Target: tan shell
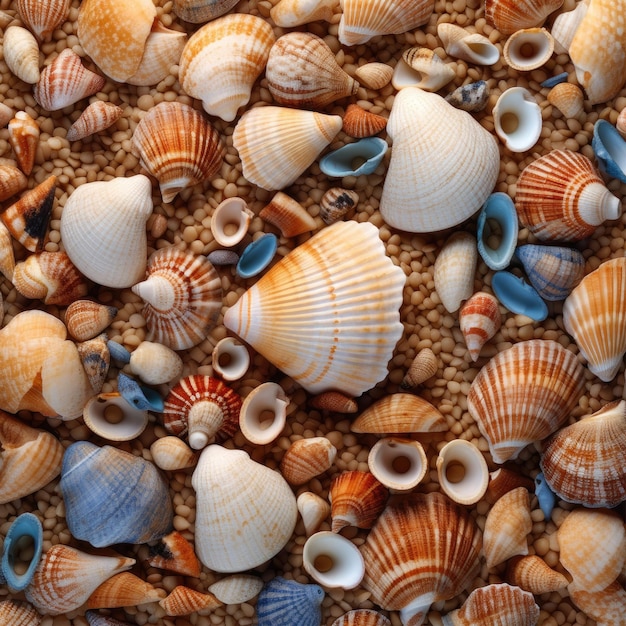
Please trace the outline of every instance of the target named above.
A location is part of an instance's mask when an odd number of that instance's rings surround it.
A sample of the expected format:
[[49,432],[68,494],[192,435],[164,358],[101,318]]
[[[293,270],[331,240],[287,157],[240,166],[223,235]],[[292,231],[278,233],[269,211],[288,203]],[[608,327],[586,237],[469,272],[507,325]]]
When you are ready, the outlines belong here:
[[330,626],[391,626],[391,622],[382,614],[370,609],[355,609],[350,611],[341,617],[337,618]]
[[489,38],[478,33],[473,33],[455,24],[443,22],[437,25],[437,33],[448,55],[473,63],[481,65],[494,65],[500,58],[500,52],[496,45],[489,40]]
[[485,0],[485,16],[488,22],[505,35],[509,35],[516,31],[530,27],[541,26],[547,16],[562,6],[564,0]]
[[113,103],[99,100],[90,104],[81,114],[68,130],[66,135],[67,141],[77,141],[94,134],[111,126],[123,115],[123,109]]
[[282,457],[280,464],[280,470],[287,482],[294,486],[302,485],[331,468],[338,451],[326,437],[314,437],[300,439],[293,442]]
[[472,361],[476,361],[480,357],[480,352],[485,343],[494,337],[500,328],[502,321],[498,300],[493,295],[486,292],[476,292],[464,303],[459,312],[459,326],[462,333]]
[[395,492],[407,491],[416,487],[424,478],[428,470],[428,461],[422,444],[418,441],[394,437],[386,437],[378,440],[371,448],[367,460],[369,469],[376,478],[386,487]]
[[343,129],[346,134],[352,137],[359,138],[374,136],[385,129],[387,122],[385,117],[370,112],[356,104],[352,103],[346,109],[343,119]]
[[402,389],[411,389],[419,385],[434,376],[439,367],[439,360],[430,348],[424,348],[416,354],[407,371],[402,381],[401,386]]
[[41,622],[42,618],[30,604],[10,599],[0,601],[0,623],[10,624],[12,626],[38,626]]
[[389,84],[393,75],[393,67],[384,63],[375,62],[372,62],[359,66],[355,73],[356,78],[366,87],[376,90],[379,90]]
[[250,354],[247,347],[232,337],[227,336],[219,340],[216,344],[212,352],[212,366],[215,373],[227,381],[231,381],[238,380],[243,377],[248,370],[250,365]]
[[116,307],[104,305],[90,300],[79,299],[71,303],[68,307],[65,313],[65,321],[69,334],[78,341],[84,341],[94,338],[107,328],[111,324],[115,318],[118,310]]
[[12,109],[4,103],[0,103],[0,127],[5,127],[8,123],[14,116]]
[[213,594],[200,592],[196,590],[182,585],[178,585],[167,596],[167,597],[158,602],[168,616],[180,616],[202,611],[216,608],[222,604]]
[[358,411],[358,405],[354,399],[339,392],[333,391],[328,391],[316,396],[311,400],[310,405],[315,408],[322,410],[345,414],[354,413]]
[[505,61],[513,70],[520,71],[531,71],[545,65],[550,59],[554,50],[555,42],[549,31],[544,28],[530,28],[516,31],[506,40],[503,50],[503,56]]
[[576,84],[566,82],[555,85],[549,92],[547,98],[550,103],[555,107],[567,118],[577,118],[584,110],[584,95],[580,88]]
[[40,132],[37,122],[24,111],[18,111],[8,124],[9,140],[15,154],[19,167],[27,176],[31,173],[34,163],[39,142]]
[[175,351],[160,343],[146,341],[142,341],[139,345],[131,354],[129,364],[131,372],[136,375],[144,382],[150,385],[157,385],[167,383],[179,379],[183,372],[183,363],[182,359]]
[[426,47],[413,47],[404,51],[401,58],[395,66],[391,84],[398,90],[410,87],[417,88],[431,92],[438,91],[455,78],[455,72],[449,64],[444,63],[437,53]]
[[27,187],[27,178],[19,168],[9,165],[0,165],[0,201],[4,201],[23,190]]
[[467,505],[475,504],[484,496],[489,482],[489,471],[482,452],[473,444],[469,441],[461,439],[453,439],[445,444],[439,452],[436,463],[438,480],[442,491],[458,504]]
[[159,438],[151,445],[150,450],[154,463],[160,468],[167,471],[177,471],[191,467],[196,464],[198,457],[198,452],[193,450],[181,439],[177,436],[172,435]]
[[490,480],[485,495],[485,499],[491,506],[501,497],[506,493],[518,487],[525,487],[530,493],[534,488],[534,484],[533,480],[513,470],[500,466],[497,470],[490,472]]
[[238,604],[248,602],[259,594],[263,586],[263,580],[257,576],[246,574],[236,574],[222,578],[209,586],[208,590],[219,600],[225,604]]
[[275,226],[279,229],[283,237],[293,237],[316,229],[317,225],[315,220],[301,204],[286,194],[279,191],[273,197],[269,204],[264,207],[259,214],[260,217]]
[[288,28],[305,24],[319,20],[331,21],[334,15],[335,9],[339,7],[339,0],[280,0],[270,11],[270,16],[276,25],[281,27]]
[[356,208],[359,202],[359,194],[355,191],[337,187],[332,187],[325,192],[320,201],[320,215],[323,221],[329,225],[334,223],[348,216],[348,214]]
[[225,247],[231,247],[236,245],[241,242],[246,235],[251,221],[254,215],[243,198],[237,197],[231,197],[222,200],[214,210],[212,215],[210,224],[211,232],[216,242]]
[[626,591],[617,579],[601,591],[592,592],[585,589],[577,588],[572,585],[568,587],[569,595],[574,604],[589,617],[606,626],[620,626],[623,621],[624,613],[624,607],[626,604]]
[[97,587],[88,598],[86,605],[88,609],[126,607],[134,607],[145,603],[156,602],[166,597],[167,593],[164,589],[157,588],[130,572],[122,572],[109,578]]
[[297,496],[297,507],[303,522],[305,529],[306,535],[310,536],[319,530],[323,522],[327,519],[330,514],[331,510],[330,504],[318,495],[311,492],[303,492]]
[[201,571],[201,564],[196,556],[192,544],[179,532],[175,530],[160,539],[158,543],[150,547],[150,558],[146,561],[151,566],[188,576],[199,578]]
[[4,59],[10,71],[21,80],[30,84],[36,84],[40,77],[39,60],[39,47],[36,39],[28,30],[19,26],[9,26],[4,33],[3,47]]
[[22,20],[39,41],[45,41],[50,39],[54,30],[64,22],[68,14],[71,2],[71,0],[47,0],[45,3],[38,0],[16,0],[15,4],[18,12]]
[[506,572],[506,579],[511,585],[516,585],[529,592],[537,595],[557,591],[564,588],[568,585],[568,580],[564,575],[549,567],[543,559],[536,555],[528,555],[526,556],[515,556],[508,561]]

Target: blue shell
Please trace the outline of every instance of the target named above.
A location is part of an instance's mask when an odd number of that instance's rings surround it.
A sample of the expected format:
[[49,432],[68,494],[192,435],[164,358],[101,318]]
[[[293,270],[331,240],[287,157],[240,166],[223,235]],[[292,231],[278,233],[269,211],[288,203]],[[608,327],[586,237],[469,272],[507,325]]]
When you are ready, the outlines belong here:
[[285,579],[281,577],[276,577],[266,584],[259,595],[257,605],[258,626],[320,626],[321,620],[321,605],[325,594],[322,588],[315,584],[303,584],[296,581]]
[[60,486],[65,503],[67,525],[72,535],[78,539],[87,541],[97,548],[120,543],[140,544],[161,538],[172,530],[173,518],[173,509],[167,484],[155,466],[144,459],[110,446],[100,447],[87,441],[80,441],[72,444],[66,449],[62,464]]
[[[506,193],[497,192],[490,195],[480,211],[477,224],[477,245],[480,256],[489,268],[496,270],[505,269],[509,264],[517,246],[518,228],[518,215],[513,201]],[[497,248],[490,247],[487,242],[493,233],[498,234],[499,244]]]
[[[6,582],[13,591],[18,592],[26,588],[32,579],[41,557],[43,546],[43,530],[42,525],[38,518],[32,513],[23,513],[17,517],[11,525],[4,540],[4,551],[1,562],[1,571]],[[19,550],[19,542],[24,538],[31,538],[33,547],[33,555],[26,571],[22,574],[18,574],[15,569],[15,559]]]
[[608,176],[619,180],[626,183],[626,141],[620,134],[616,127],[605,120],[598,120],[594,126],[592,143],[592,147],[596,157],[600,171]]
[[132,378],[121,372],[120,372],[117,379],[118,391],[120,394],[130,405],[139,410],[144,410],[162,413],[164,409],[164,403],[163,399],[157,392],[150,388],[140,385]]
[[550,488],[542,472],[539,472],[535,478],[535,493],[538,499],[538,503],[544,515],[546,521],[550,520],[556,501],[556,497]]
[[117,342],[108,339],[107,344],[111,358],[116,361],[126,364],[130,362],[130,352],[123,346]]
[[548,315],[548,309],[546,304],[539,295],[535,289],[521,278],[507,271],[501,271],[495,273],[492,279],[492,288],[497,298],[507,309],[516,314],[523,314],[537,322],[545,320]]
[[255,276],[267,267],[274,257],[278,243],[277,237],[271,233],[266,233],[245,247],[243,252],[236,267],[237,274],[243,278],[249,278]]
[[568,72],[563,72],[545,80],[541,83],[541,87],[551,88],[555,86],[568,80]]
[[319,166],[322,172],[328,176],[337,177],[368,175],[374,172],[384,157],[388,148],[388,144],[384,139],[377,137],[367,137],[346,145],[325,155],[319,162]]

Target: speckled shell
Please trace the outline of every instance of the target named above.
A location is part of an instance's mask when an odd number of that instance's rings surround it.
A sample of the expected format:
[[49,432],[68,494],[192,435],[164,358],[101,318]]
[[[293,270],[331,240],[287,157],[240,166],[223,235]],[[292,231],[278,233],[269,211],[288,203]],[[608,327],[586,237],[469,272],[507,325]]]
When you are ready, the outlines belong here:
[[270,15],[272,19],[277,26],[288,28],[308,23],[319,20],[331,21],[334,13],[335,9],[339,7],[339,0],[280,0],[270,11]]
[[15,626],[38,626],[41,622],[42,618],[30,604],[10,599],[0,601],[0,623]]
[[618,579],[601,591],[591,592],[585,589],[577,588],[572,585],[568,587],[570,597],[575,605],[589,617],[595,620],[599,624],[606,626],[621,626],[624,616],[624,606],[626,606],[626,591]]
[[483,367],[472,383],[468,396],[468,410],[477,423],[482,434],[487,439],[493,460],[498,464],[517,457],[522,449],[530,443],[543,439],[559,428],[575,407],[584,388],[584,370],[573,353],[554,341],[537,339],[518,343],[510,348],[500,352]]
[[198,452],[193,450],[182,440],[176,436],[166,436],[158,439],[151,445],[150,450],[154,463],[163,470],[172,471],[178,471],[186,468],[195,466],[198,456]]
[[321,622],[321,604],[325,596],[324,590],[318,584],[303,584],[293,580],[288,580],[281,577],[276,577],[266,584],[260,592],[257,605],[258,626],[293,626],[294,622],[301,626],[318,626]]
[[174,0],[173,12],[182,20],[196,24],[207,22],[221,16],[226,13],[237,4],[237,0]]
[[201,27],[191,36],[182,53],[180,63],[179,80],[186,93],[202,101],[205,111],[226,121],[232,121],[240,108],[249,101],[252,88],[257,78],[265,67],[272,46],[276,39],[269,23],[257,16],[240,13],[235,13],[218,18]]
[[66,310],[65,315],[65,323],[69,333],[76,341],[84,341],[94,338],[107,328],[114,320],[118,311],[116,307],[104,305],[90,300],[79,299],[71,303]]
[[18,165],[24,174],[30,175],[33,167],[39,142],[40,134],[40,130],[38,124],[29,114],[24,111],[18,111],[13,118],[8,123],[8,138],[15,154]]
[[[386,256],[376,228],[371,223],[337,222],[321,231],[295,249],[275,265],[226,312],[223,323],[274,364],[313,394],[334,389],[355,397],[369,389],[387,374],[387,363],[402,331],[398,311],[405,279],[404,273],[392,264]],[[374,291],[380,295],[375,303],[370,297]],[[349,249],[340,244],[347,240],[351,242]],[[371,365],[363,368],[364,361]]]
[[401,389],[411,389],[419,385],[432,377],[437,371],[439,367],[439,360],[430,348],[423,348],[414,357],[400,385]]
[[216,608],[222,604],[212,593],[204,593],[183,585],[177,585],[164,599],[158,602],[168,616],[178,616],[187,615],[197,612]]
[[505,35],[509,35],[518,30],[541,25],[548,16],[563,4],[563,0],[485,0],[485,16],[488,22]]
[[476,245],[476,239],[472,234],[465,232],[456,232],[444,244],[436,260],[434,270],[434,278],[435,288],[444,307],[448,312],[453,313],[459,309],[463,301],[469,298],[473,294],[474,276],[478,259],[478,253]]
[[190,542],[178,531],[173,531],[160,539],[158,543],[150,546],[149,551],[150,555],[147,561],[151,566],[188,576],[195,577],[199,577],[201,572],[201,566],[199,561]]
[[45,3],[38,0],[16,0],[15,6],[22,20],[36,37],[40,41],[45,41],[51,38],[53,31],[62,24],[65,20],[69,11],[71,0],[47,0]]
[[11,165],[0,165],[0,201],[4,201],[8,199],[26,188],[28,183],[25,175],[18,168]]
[[459,325],[472,360],[476,361],[484,344],[496,335],[501,325],[501,316],[497,299],[493,295],[486,292],[477,292],[466,301],[459,311]]
[[546,241],[577,241],[593,234],[597,226],[606,220],[616,219],[620,214],[620,200],[609,192],[588,158],[581,154],[568,151],[554,150],[532,162],[522,171],[516,185],[515,204],[521,224],[529,229],[538,239]]
[[563,589],[568,585],[568,579],[561,573],[549,567],[543,559],[536,555],[528,555],[524,556],[516,556],[510,559],[507,564],[506,574],[506,578],[509,583],[520,587],[525,590],[537,595],[551,592]]
[[77,141],[94,134],[111,126],[122,116],[124,112],[122,108],[110,102],[102,101],[99,100],[92,103],[86,107],[79,117],[68,130],[66,135],[67,141]]
[[550,103],[555,107],[567,118],[577,118],[584,110],[584,95],[579,86],[572,83],[565,82],[555,85],[549,92],[547,98]]
[[328,470],[333,465],[337,450],[326,437],[312,437],[297,440],[292,443],[283,456],[280,463],[280,470],[287,482],[294,486],[301,485]]
[[300,203],[286,194],[280,191],[275,194],[270,202],[259,212],[259,217],[272,224],[279,229],[283,237],[293,237],[316,229],[317,225],[316,221]]
[[39,62],[39,48],[36,38],[26,29],[16,25],[8,27],[4,33],[3,46],[4,59],[9,69],[16,77],[25,82],[31,84],[36,84],[40,77]]
[[331,626],[391,626],[391,623],[388,618],[374,610],[366,609],[354,609],[334,621]]
[[626,313],[626,258],[621,257],[607,261],[586,276],[572,291],[563,304],[563,322],[566,330],[575,340],[583,357],[587,360],[587,368],[601,380],[607,382],[613,379],[621,367],[626,348],[626,326],[622,321]]
[[263,580],[257,576],[246,574],[235,574],[230,576],[225,577],[210,585],[208,589],[212,593],[222,602],[226,604],[237,604],[247,602],[257,596],[263,587]]
[[373,136],[385,129],[387,122],[386,118],[366,110],[356,104],[352,103],[346,109],[343,119],[343,129],[350,137],[360,138]]
[[158,601],[166,596],[167,592],[163,589],[158,588],[129,572],[121,572],[109,578],[98,586],[90,595],[85,605],[90,609],[103,608],[132,607],[143,604]]

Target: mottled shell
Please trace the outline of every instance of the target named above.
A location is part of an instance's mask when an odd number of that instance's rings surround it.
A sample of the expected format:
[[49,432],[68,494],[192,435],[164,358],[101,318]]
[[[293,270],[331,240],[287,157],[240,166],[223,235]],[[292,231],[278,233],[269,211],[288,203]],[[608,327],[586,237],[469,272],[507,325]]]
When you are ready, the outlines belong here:
[[45,41],[51,38],[53,31],[62,24],[65,20],[69,11],[71,0],[47,0],[45,3],[38,0],[16,0],[15,4],[18,12],[22,20],[39,41]]
[[237,0],[174,0],[173,12],[182,20],[196,24],[207,22],[221,16],[226,13],[237,4]]
[[25,111],[18,111],[13,118],[8,123],[9,142],[15,154],[18,165],[24,174],[30,175],[33,167],[39,142],[40,134],[39,124]]
[[316,229],[317,225],[315,220],[299,202],[284,193],[279,191],[275,194],[270,202],[260,211],[259,216],[279,229],[283,237],[293,237]]
[[106,329],[113,322],[119,310],[115,307],[102,304],[90,300],[78,299],[71,303],[66,310],[65,315],[65,323],[69,333],[76,341],[84,341],[94,338]]
[[537,595],[551,592],[563,589],[568,585],[568,579],[561,573],[549,567],[545,561],[540,557],[536,555],[527,555],[525,556],[516,556],[510,559],[507,564],[506,574],[506,578],[509,583],[520,587],[525,590]]
[[27,179],[20,169],[11,165],[0,165],[0,201],[5,201],[17,193],[23,190],[27,187]]
[[356,78],[365,86],[371,89],[378,90],[383,88],[391,81],[393,74],[393,68],[389,65],[377,62],[371,62],[363,65],[359,66],[355,73]]
[[459,312],[459,325],[472,360],[476,361],[484,344],[496,335],[501,325],[501,316],[497,299],[493,295],[486,292],[477,292],[466,301]]
[[287,482],[294,486],[301,485],[328,470],[333,465],[337,450],[326,437],[305,438],[294,441],[285,453],[280,463],[280,470]]
[[350,211],[354,210],[359,202],[359,194],[355,191],[337,187],[332,187],[325,192],[320,201],[320,215],[323,221],[329,225],[346,217]]
[[603,590],[592,592],[588,590],[570,585],[568,589],[570,597],[575,605],[589,617],[606,626],[620,626],[623,621],[624,613],[624,606],[626,606],[626,591],[618,579],[609,585]]
[[11,26],[4,31],[3,48],[4,59],[10,71],[18,78],[28,84],[36,84],[40,77],[39,62],[39,49],[37,41],[33,35],[27,30],[19,26]]
[[113,576],[102,583],[92,592],[87,600],[86,605],[89,609],[103,608],[132,607],[143,604],[158,601],[166,596],[166,591],[156,587],[129,572],[121,572]]
[[263,580],[257,576],[246,574],[235,574],[221,579],[210,585],[208,589],[212,593],[222,602],[226,604],[237,604],[247,602],[257,596],[263,587]]
[[572,83],[564,82],[556,85],[550,90],[547,96],[548,101],[562,113],[568,119],[578,117],[584,110],[584,95],[580,87]]
[[366,609],[354,609],[334,621],[331,626],[391,626],[391,623],[388,618],[374,610]]
[[41,622],[42,618],[30,604],[10,599],[0,601],[0,623],[15,626],[38,626]]
[[123,109],[113,103],[99,100],[87,106],[78,118],[67,131],[66,137],[68,141],[77,141],[94,134],[111,126],[123,115]]
[[146,562],[153,567],[163,569],[180,574],[193,577],[199,577],[201,572],[201,566],[199,561],[190,542],[178,531],[173,531],[162,538],[155,544],[149,547],[149,557]]
[[444,244],[435,262],[434,271],[434,282],[437,293],[446,310],[451,313],[457,312],[463,301],[467,300],[473,293],[474,277],[478,259],[478,253],[476,245],[476,239],[472,234],[465,232],[456,232]]
[[559,428],[576,405],[584,387],[584,370],[574,354],[554,341],[537,339],[521,342],[497,354],[482,368],[472,383],[468,396],[468,409],[488,443],[493,460],[498,464],[517,457],[522,449],[530,443],[543,439]]
[[292,626],[296,623],[300,626],[319,626],[321,622],[321,604],[325,596],[324,590],[318,584],[303,584],[293,580],[288,580],[281,577],[276,577],[267,583],[260,592],[257,605],[258,626]]
[[374,136],[386,128],[387,118],[368,111],[357,104],[351,103],[346,109],[343,119],[343,129],[346,134],[352,137],[359,138]]
[[174,588],[167,596],[159,602],[160,605],[168,616],[180,616],[202,611],[216,608],[222,604],[212,593],[204,593],[180,584]]
[[488,22],[505,35],[509,35],[516,31],[526,28],[540,26],[549,15],[562,6],[564,0],[485,0],[485,16]]

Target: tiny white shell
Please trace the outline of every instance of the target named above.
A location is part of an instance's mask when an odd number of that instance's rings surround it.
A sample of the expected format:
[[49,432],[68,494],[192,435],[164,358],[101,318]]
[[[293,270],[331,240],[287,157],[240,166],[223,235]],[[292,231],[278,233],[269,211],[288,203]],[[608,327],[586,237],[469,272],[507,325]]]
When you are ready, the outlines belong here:
[[224,200],[215,208],[210,224],[211,231],[215,240],[221,245],[227,247],[231,247],[237,245],[243,238],[246,234],[249,225],[254,213],[247,207],[247,203],[242,198],[232,197]]
[[406,491],[414,488],[423,480],[428,469],[428,461],[423,446],[419,441],[391,437],[381,439],[372,447],[368,456],[368,466],[373,475],[385,486],[396,491]]
[[451,499],[460,504],[469,505],[476,503],[482,498],[486,491],[489,481],[489,472],[487,464],[480,450],[469,441],[458,439],[449,442],[440,450],[436,465],[438,477],[441,488]]
[[230,381],[238,380],[245,374],[249,367],[250,363],[250,355],[246,346],[242,344],[232,337],[225,337],[218,341],[212,353],[212,366],[214,371],[225,380]]
[[282,388],[277,383],[267,382],[258,386],[245,398],[241,408],[239,420],[241,430],[245,438],[252,443],[259,445],[270,443],[279,436],[285,426],[286,418],[286,411],[289,401]]

